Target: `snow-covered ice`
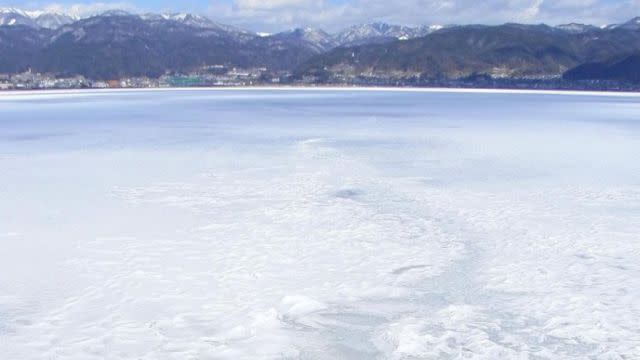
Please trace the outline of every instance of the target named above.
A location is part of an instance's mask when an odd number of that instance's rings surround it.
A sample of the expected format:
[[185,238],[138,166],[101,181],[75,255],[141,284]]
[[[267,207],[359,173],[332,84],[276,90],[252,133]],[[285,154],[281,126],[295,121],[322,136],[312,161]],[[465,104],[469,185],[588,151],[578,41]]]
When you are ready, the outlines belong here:
[[532,93],[323,90],[236,90],[142,91],[5,94],[0,97],[0,354],[2,359],[366,359],[639,359],[640,351],[640,97],[621,95]]

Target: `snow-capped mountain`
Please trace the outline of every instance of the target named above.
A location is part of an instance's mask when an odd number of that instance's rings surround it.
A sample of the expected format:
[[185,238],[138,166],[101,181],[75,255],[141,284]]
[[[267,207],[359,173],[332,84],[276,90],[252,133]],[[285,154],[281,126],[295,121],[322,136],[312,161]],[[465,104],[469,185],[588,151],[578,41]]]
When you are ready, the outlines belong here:
[[216,27],[220,26],[208,18],[203,16],[185,13],[176,13],[162,14],[148,13],[141,15],[141,18],[148,21],[173,21],[181,23],[187,25],[195,27],[204,28],[208,28]]
[[204,16],[184,13],[174,14],[164,15],[167,19],[183,23],[184,24],[195,27],[207,28],[216,27],[220,27],[220,25],[214,22],[208,18]]
[[0,26],[17,26],[22,25],[37,28],[55,29],[79,19],[77,18],[63,13],[42,11],[29,11],[13,8],[0,8]]
[[164,26],[168,22],[178,23],[184,25],[198,29],[201,34],[206,36],[208,35],[223,34],[226,36],[232,36],[239,41],[247,41],[253,38],[257,35],[248,31],[228,25],[218,23],[204,16],[186,13],[166,13],[162,14],[148,13],[146,14],[140,15],[140,18],[149,23],[159,26]]
[[65,34],[72,34],[76,41],[112,41],[116,42],[136,36],[142,37],[149,34],[169,33],[178,34],[182,36],[206,38],[215,38],[232,41],[243,42],[257,37],[257,35],[229,26],[218,24],[205,17],[189,14],[156,14],[150,13],[139,15],[119,10],[111,10],[95,16],[88,17],[60,27],[53,35],[52,40],[56,40]]
[[[73,22],[82,19],[83,17],[66,14],[59,12],[39,11],[29,11],[13,8],[0,8],[0,26],[26,25],[25,26],[55,29]],[[134,14],[121,10],[110,10],[97,14],[87,14],[84,18],[99,16],[107,17],[118,16],[140,16],[143,20],[152,22],[173,21],[186,25],[198,28],[217,29],[236,32],[245,32],[245,31],[217,23],[204,16],[186,13],[156,14],[150,13],[139,15]]]
[[275,39],[281,40],[296,41],[304,44],[310,47],[315,51],[319,53],[323,52],[338,46],[338,44],[333,36],[322,30],[309,27],[304,28],[298,28],[276,34],[271,36]]
[[67,25],[79,19],[69,15],[58,13],[43,13],[36,18],[35,21],[37,25],[43,28],[52,29],[56,29],[64,25]]
[[82,17],[77,15],[71,15],[58,12],[40,10],[36,11],[29,11],[13,8],[0,8],[0,26],[25,26],[36,29],[62,30],[63,33],[68,32],[72,29],[79,35],[83,31],[69,26],[78,21],[91,18],[95,20],[99,18],[120,17],[133,17],[138,18],[152,25],[159,27],[171,26],[169,23],[177,23],[195,28],[197,33],[201,36],[232,36],[239,41],[248,41],[257,36],[256,34],[234,27],[217,23],[204,16],[185,13],[158,14],[150,13],[140,15],[121,10],[110,10],[97,14],[86,14]]
[[29,13],[22,11],[18,9],[8,8],[0,8],[0,26],[18,26],[20,25],[32,27],[38,27],[33,17]]
[[425,36],[435,31],[439,30],[443,27],[436,25],[428,26],[412,27],[388,24],[378,22],[353,26],[336,35],[336,41],[341,45],[358,45],[366,43],[377,43],[398,40],[405,40]]
[[9,14],[19,15],[28,18],[35,18],[42,14],[44,12],[42,11],[28,11],[16,8],[10,7],[0,7],[0,14],[4,15],[6,14],[11,15]]
[[593,31],[597,31],[601,29],[597,27],[592,25],[591,25],[576,23],[571,23],[567,24],[564,24],[556,26],[556,28],[573,34],[580,34]]
[[610,28],[620,29],[629,30],[640,30],[640,17],[636,17],[636,18],[622,24],[611,25]]
[[334,35],[329,34],[323,30],[308,27],[304,28],[298,28],[269,36],[275,39],[283,39],[296,40],[312,47],[316,52],[320,53],[339,46],[349,46],[376,43],[382,43],[397,40],[405,40],[425,36],[435,31],[440,30],[443,26],[429,26],[413,27],[385,24],[387,23],[373,23],[354,26]]

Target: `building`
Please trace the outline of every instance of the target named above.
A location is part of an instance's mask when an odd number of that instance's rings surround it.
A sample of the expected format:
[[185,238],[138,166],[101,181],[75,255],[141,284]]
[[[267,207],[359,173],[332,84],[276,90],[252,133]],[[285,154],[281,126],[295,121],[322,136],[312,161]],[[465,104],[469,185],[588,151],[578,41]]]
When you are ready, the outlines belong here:
[[9,90],[14,88],[14,84],[9,81],[5,80],[0,80],[0,90]]

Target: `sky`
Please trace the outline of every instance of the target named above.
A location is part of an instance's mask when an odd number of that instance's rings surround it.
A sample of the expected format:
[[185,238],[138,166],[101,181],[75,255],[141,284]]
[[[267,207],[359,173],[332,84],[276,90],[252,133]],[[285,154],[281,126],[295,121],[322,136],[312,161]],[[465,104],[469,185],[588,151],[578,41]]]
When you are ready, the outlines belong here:
[[219,22],[238,26],[257,31],[276,31],[302,26],[320,27],[332,32],[351,25],[379,21],[410,25],[436,25],[477,23],[494,24],[509,22],[559,24],[577,22],[601,25],[622,22],[640,15],[640,0],[404,0],[400,1],[380,0],[182,0],[178,1],[156,0],[125,0],[94,2],[84,2],[77,0],[20,0],[0,0],[0,6],[11,6],[26,9],[36,9],[47,8],[83,14],[92,13],[115,8],[139,12],[188,12],[206,15]]

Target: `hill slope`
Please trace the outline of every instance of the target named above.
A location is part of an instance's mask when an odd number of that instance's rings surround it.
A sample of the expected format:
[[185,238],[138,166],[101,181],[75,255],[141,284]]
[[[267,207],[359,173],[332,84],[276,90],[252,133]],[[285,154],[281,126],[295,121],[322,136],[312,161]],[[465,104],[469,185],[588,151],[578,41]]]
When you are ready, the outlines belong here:
[[640,84],[640,51],[625,57],[603,62],[592,62],[580,65],[568,71],[564,74],[564,78],[568,80],[599,80],[622,81]]
[[265,66],[274,69],[293,68],[319,52],[313,44],[293,38],[262,38],[254,34],[230,27],[203,23],[192,24],[194,18],[186,17],[181,18],[140,16],[119,12],[109,12],[102,15],[84,19],[63,26],[56,30],[26,26],[0,26],[0,73],[20,71],[31,67],[34,71],[73,75],[78,74],[97,79],[109,79],[130,76],[157,76],[169,71],[187,71],[200,66],[215,64],[226,64],[238,67]]
[[539,77],[560,76],[567,70],[588,61],[597,61],[635,49],[640,49],[640,31],[630,30],[620,28],[576,33],[543,25],[506,24],[499,26],[464,26],[444,29],[413,40],[339,48],[313,58],[298,69],[297,74],[302,75],[381,76],[436,78],[459,78],[477,74],[485,74],[495,77]]

